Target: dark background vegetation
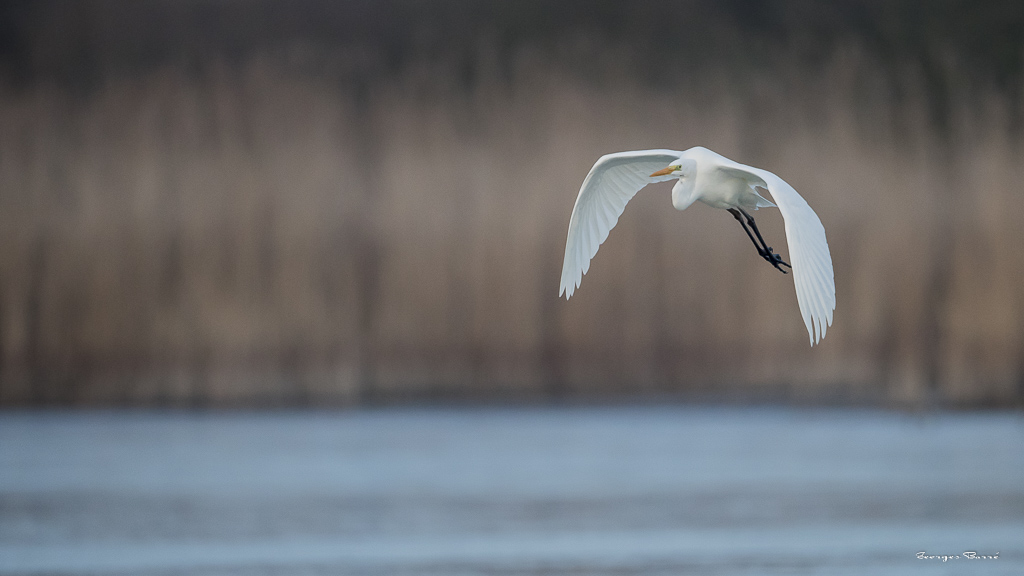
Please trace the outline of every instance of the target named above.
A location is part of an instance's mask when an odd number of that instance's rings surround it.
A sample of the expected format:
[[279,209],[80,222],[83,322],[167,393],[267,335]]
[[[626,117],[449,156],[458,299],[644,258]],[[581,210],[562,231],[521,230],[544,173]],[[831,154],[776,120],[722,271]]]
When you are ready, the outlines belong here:
[[[1024,396],[1024,252],[1020,251],[1024,3],[938,0],[552,2],[151,0],[0,3],[0,405],[344,405],[431,399],[507,401],[663,398],[933,406],[1019,406]],[[730,217],[699,206],[680,214],[668,209],[667,187],[655,187],[633,200],[571,302],[556,298],[565,229],[579,183],[596,157],[616,150],[696,145],[778,172],[805,195],[825,223],[835,263],[838,301],[834,326],[821,346],[809,349],[790,280],[761,264]],[[777,247],[783,245],[781,217],[773,210],[758,218]]]

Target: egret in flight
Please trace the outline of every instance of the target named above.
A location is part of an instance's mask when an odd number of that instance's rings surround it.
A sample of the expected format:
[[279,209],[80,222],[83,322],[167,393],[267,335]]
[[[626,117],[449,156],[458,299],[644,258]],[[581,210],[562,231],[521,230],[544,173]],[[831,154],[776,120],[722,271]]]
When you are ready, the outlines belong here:
[[[605,155],[596,162],[584,180],[571,214],[561,278],[560,293],[569,298],[580,284],[593,258],[622,213],[627,202],[646,184],[678,179],[672,190],[672,203],[677,210],[684,210],[696,201],[728,211],[741,225],[762,258],[784,274],[792,269],[798,303],[812,346],[820,341],[831,324],[835,307],[835,288],[832,262],[824,229],[818,217],[803,198],[786,182],[771,172],[737,163],[703,147],[695,147],[682,152],[662,149],[623,152]],[[762,207],[778,207],[784,219],[791,264],[785,261],[764,240],[748,210],[756,210]],[[767,200],[758,192],[758,188],[767,190],[776,203]]]

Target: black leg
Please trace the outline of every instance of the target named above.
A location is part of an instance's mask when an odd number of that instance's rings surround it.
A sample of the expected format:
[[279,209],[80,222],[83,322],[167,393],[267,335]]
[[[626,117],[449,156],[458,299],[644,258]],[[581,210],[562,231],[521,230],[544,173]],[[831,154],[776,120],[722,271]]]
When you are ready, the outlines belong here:
[[761,245],[765,251],[770,251],[770,249],[764,240],[757,227],[756,223],[751,215],[741,208],[737,210],[746,218],[746,222],[752,229]]
[[759,255],[763,257],[765,256],[764,250],[755,238],[753,234],[745,222],[740,212],[736,208],[728,209],[728,210],[740,224],[754,245],[757,250]]
[[770,263],[777,269],[783,273],[788,273],[780,266],[793,267],[783,260],[780,255],[774,253],[772,247],[768,246],[764,240],[752,216],[742,209],[735,209],[727,209],[741,225],[757,249],[760,256]]

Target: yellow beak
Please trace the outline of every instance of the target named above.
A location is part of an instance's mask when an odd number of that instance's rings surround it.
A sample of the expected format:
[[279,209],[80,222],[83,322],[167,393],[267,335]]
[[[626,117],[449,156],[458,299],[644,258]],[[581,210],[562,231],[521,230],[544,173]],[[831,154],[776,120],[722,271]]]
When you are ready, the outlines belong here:
[[670,166],[655,172],[650,175],[650,177],[654,177],[667,175],[671,174],[674,170],[676,166]]

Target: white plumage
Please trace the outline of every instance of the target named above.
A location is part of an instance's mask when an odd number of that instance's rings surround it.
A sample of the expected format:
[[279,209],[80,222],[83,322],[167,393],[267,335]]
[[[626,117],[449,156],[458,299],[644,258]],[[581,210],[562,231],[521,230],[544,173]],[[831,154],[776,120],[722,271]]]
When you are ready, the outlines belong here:
[[[783,215],[798,304],[812,344],[820,342],[831,324],[835,307],[835,288],[832,262],[824,229],[818,217],[803,198],[786,182],[771,172],[737,163],[703,147],[695,147],[683,152],[664,149],[622,152],[603,156],[595,164],[583,182],[571,215],[559,292],[569,298],[580,284],[593,258],[622,213],[629,200],[648,183],[678,179],[672,191],[672,201],[675,208],[683,210],[695,201],[730,211],[740,220],[740,211],[777,206]],[[766,254],[758,247],[759,254],[780,270],[786,263],[768,249]],[[774,200],[774,204],[760,195],[756,188],[766,189]],[[750,218],[749,222],[756,232],[756,226]]]

